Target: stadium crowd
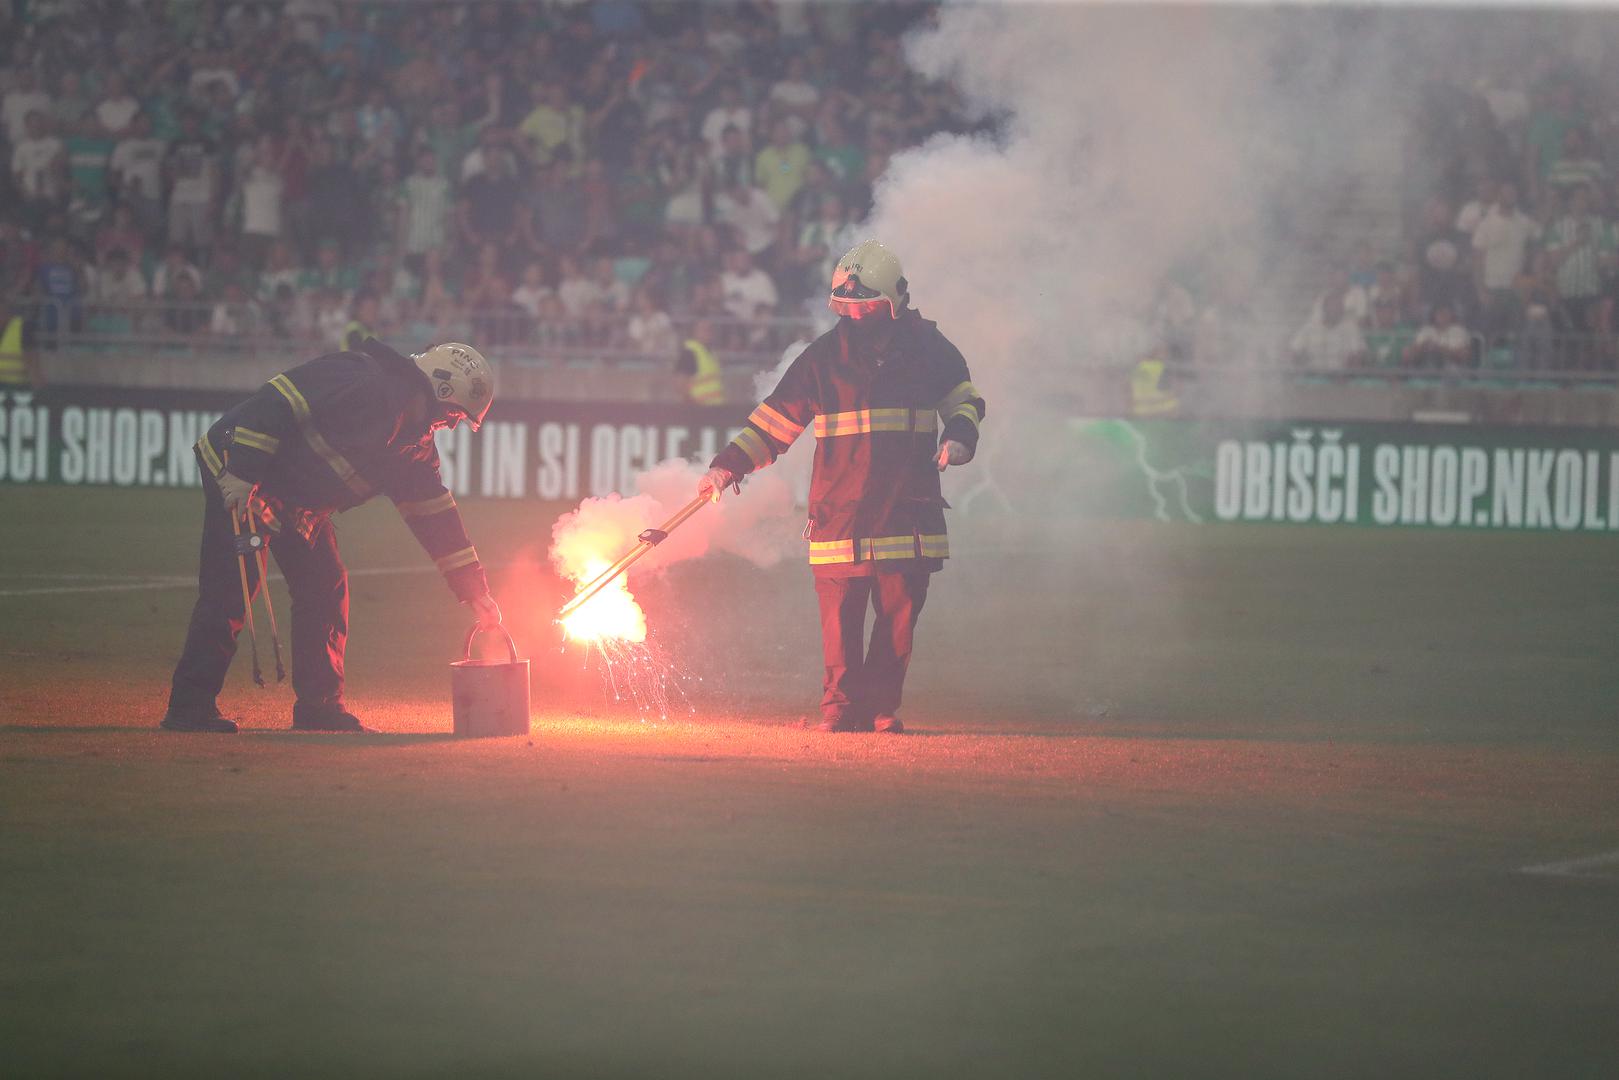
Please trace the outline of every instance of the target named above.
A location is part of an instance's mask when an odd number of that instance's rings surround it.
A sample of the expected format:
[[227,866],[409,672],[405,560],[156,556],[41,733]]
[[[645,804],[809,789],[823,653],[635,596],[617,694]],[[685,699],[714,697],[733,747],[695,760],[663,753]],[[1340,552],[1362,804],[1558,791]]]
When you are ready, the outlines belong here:
[[1348,261],[1330,268],[1329,282],[1288,344],[1293,361],[1311,368],[1402,368],[1428,370],[1613,371],[1616,365],[1615,326],[1619,289],[1619,73],[1607,59],[1600,34],[1582,32],[1584,13],[1565,13],[1550,39],[1496,34],[1487,39],[1499,52],[1472,52],[1467,62],[1433,72],[1409,100],[1404,184],[1408,208],[1401,248],[1381,252],[1362,242]]
[[528,340],[544,327],[587,343],[669,355],[678,348],[676,320],[724,348],[744,321],[822,306],[833,260],[851,245],[889,155],[938,131],[966,129],[951,90],[919,79],[900,56],[900,34],[934,9],[932,3],[884,3],[862,11],[856,34],[846,6],[752,0],[728,4],[599,0],[589,3],[339,3],[329,0],[189,4],[58,0],[11,6],[0,92],[5,179],[0,180],[0,280],[7,295],[33,297],[43,332],[90,317],[98,329],[154,328],[168,335],[269,335],[337,344],[354,324],[414,341],[466,337],[491,345]]
[[[937,10],[933,0],[849,6],[790,0],[541,0],[531,3],[370,3],[306,0],[181,3],[49,0],[6,6],[0,72],[0,291],[30,304],[39,330],[143,331],[181,339],[277,338],[338,345],[358,327],[416,342],[466,337],[491,346],[538,343],[667,355],[691,336],[718,350],[778,348],[801,330],[760,321],[819,312],[832,261],[852,244],[889,157],[939,132],[973,129],[951,87],[919,78],[901,57],[901,35]],[[1538,38],[1493,30],[1449,50],[1466,60],[1413,74],[1400,121],[1409,138],[1400,179],[1408,206],[1397,244],[1362,243],[1330,269],[1300,325],[1263,308],[1280,290],[1253,272],[1177,273],[1165,282],[1148,318],[1154,347],[1171,366],[1279,361],[1314,370],[1614,370],[1619,274],[1619,72],[1570,13],[1534,15]]]

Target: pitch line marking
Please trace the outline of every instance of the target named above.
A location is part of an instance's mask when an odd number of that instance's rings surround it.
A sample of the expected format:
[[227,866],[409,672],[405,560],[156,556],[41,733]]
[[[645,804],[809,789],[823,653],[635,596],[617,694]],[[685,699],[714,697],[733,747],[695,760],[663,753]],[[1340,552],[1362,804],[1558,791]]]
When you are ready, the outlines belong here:
[[[0,598],[53,595],[158,590],[196,587],[196,578],[188,576],[161,576],[143,580],[110,584],[0,589]],[[429,564],[424,566],[359,568],[347,571],[350,577],[362,577],[430,573],[437,573],[437,568]],[[269,574],[272,581],[284,580],[279,572]]]
[[1610,879],[1619,881],[1619,873],[1591,872],[1610,867],[1619,868],[1619,849],[1600,854],[1572,859],[1520,867],[1518,873],[1545,876]]

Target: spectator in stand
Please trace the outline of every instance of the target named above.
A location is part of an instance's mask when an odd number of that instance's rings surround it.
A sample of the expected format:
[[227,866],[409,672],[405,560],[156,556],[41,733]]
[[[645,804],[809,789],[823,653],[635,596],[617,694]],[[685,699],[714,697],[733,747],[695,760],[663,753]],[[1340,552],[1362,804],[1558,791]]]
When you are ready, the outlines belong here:
[[844,105],[841,98],[829,98],[821,105],[816,124],[816,155],[827,167],[840,185],[860,184],[865,174],[865,152],[859,140],[849,135],[844,116]]
[[591,277],[582,271],[577,260],[570,256],[563,256],[560,265],[560,274],[556,294],[568,317],[574,319],[582,318],[594,308],[601,298],[599,286]]
[[1479,176],[1475,182],[1473,198],[1462,206],[1455,218],[1455,230],[1470,238],[1490,207],[1496,202],[1498,183],[1492,176]]
[[424,147],[416,152],[416,170],[401,183],[398,218],[400,229],[397,245],[410,263],[418,266],[427,251],[443,246],[446,240],[452,202],[451,186],[440,170],[437,156],[432,149]]
[[1418,332],[1415,338],[1404,350],[1402,359],[1405,365],[1412,368],[1454,369],[1471,366],[1474,358],[1473,339],[1466,327],[1455,321],[1455,313],[1449,305],[1441,303],[1434,307],[1429,320]]
[[1602,187],[1604,183],[1604,167],[1602,161],[1594,154],[1588,129],[1581,125],[1572,125],[1565,132],[1561,153],[1550,165],[1545,176],[1546,186],[1567,194],[1569,189],[1588,186]]
[[814,118],[821,99],[820,90],[807,78],[808,66],[802,54],[793,54],[788,60],[784,77],[773,84],[767,97],[774,113],[788,124],[792,141],[797,141],[807,132]]
[[650,142],[643,140],[632,146],[630,162],[617,176],[612,201],[617,208],[620,234],[626,242],[637,247],[645,247],[654,241],[664,213],[663,196],[658,173],[653,163],[653,149]]
[[1357,321],[1346,312],[1343,290],[1329,292],[1322,297],[1320,311],[1314,313],[1292,338],[1290,350],[1295,363],[1315,370],[1341,370],[1364,365],[1368,355],[1365,341]]
[[569,160],[555,160],[541,172],[541,183],[536,193],[538,230],[542,241],[550,248],[560,251],[577,253],[583,248],[586,238],[586,197],[583,187],[572,173]]
[[27,114],[25,126],[26,135],[13,146],[10,165],[14,184],[23,201],[23,213],[28,220],[42,225],[49,216],[65,208],[68,189],[68,172],[66,151],[63,141],[51,132],[48,114],[36,109]]
[[113,146],[112,157],[107,163],[107,176],[114,200],[130,209],[142,232],[155,241],[165,235],[164,210],[164,160],[168,153],[168,143],[152,137],[152,118],[141,111],[130,122],[130,130]]
[[547,298],[555,296],[555,290],[545,282],[545,266],[539,262],[531,262],[524,268],[522,281],[513,291],[510,300],[523,310],[532,318],[539,318],[543,301]]
[[1374,287],[1371,299],[1371,309],[1364,335],[1371,365],[1382,368],[1397,366],[1402,362],[1406,348],[1414,338],[1414,329],[1405,318],[1398,289],[1379,290]]
[[729,227],[752,255],[759,256],[774,242],[776,226],[780,214],[773,202],[759,189],[744,181],[734,181],[717,194],[714,199],[714,222],[718,225]]
[[628,324],[628,338],[633,348],[644,355],[661,357],[675,354],[679,346],[679,336],[668,313],[664,310],[660,299],[652,288],[643,284],[635,292],[632,304],[634,312]]
[[1584,121],[1583,111],[1578,105],[1574,86],[1564,77],[1550,82],[1538,93],[1529,117],[1525,136],[1526,174],[1534,191],[1547,175],[1555,161],[1564,153],[1566,131]]
[[1540,226],[1519,208],[1517,187],[1510,183],[1502,183],[1498,189],[1496,202],[1488,211],[1473,234],[1472,245],[1480,299],[1484,312],[1484,330],[1491,339],[1513,332],[1517,327],[1521,312],[1513,286],[1518,274],[1525,266],[1530,247],[1541,235]]
[[605,310],[616,315],[626,314],[631,310],[633,291],[630,286],[619,273],[616,259],[606,256],[601,256],[596,259],[593,265],[593,277],[601,293],[601,303]]
[[1556,292],[1569,324],[1581,339],[1570,342],[1572,366],[1591,367],[1595,365],[1596,355],[1594,336],[1601,332],[1600,307],[1604,301],[1605,280],[1614,276],[1616,248],[1614,227],[1593,209],[1595,191],[1589,184],[1570,189],[1567,212],[1556,220],[1546,236],[1546,250],[1554,276]]
[[262,320],[262,313],[258,305],[243,289],[239,282],[231,281],[225,285],[219,301],[215,303],[210,313],[208,331],[212,336],[231,337],[250,336],[258,334]]
[[499,243],[508,235],[513,226],[516,205],[522,194],[510,152],[504,145],[492,144],[485,147],[482,167],[463,186],[457,212],[458,235],[470,250],[477,250],[486,243]]
[[740,88],[734,81],[726,81],[718,85],[715,104],[706,114],[701,126],[701,134],[708,146],[710,155],[717,163],[727,155],[726,132],[733,129],[737,132],[736,141],[745,153],[753,122],[753,110],[743,103]]
[[1549,253],[1541,251],[1532,258],[1530,267],[1518,276],[1515,286],[1523,316],[1520,328],[1511,343],[1511,357],[1516,366],[1523,370],[1538,370],[1551,367],[1560,362],[1557,353],[1556,342],[1568,330],[1568,321],[1556,292]]
[[136,116],[140,111],[140,104],[137,98],[128,92],[126,82],[122,73],[115,69],[107,73],[100,99],[94,110],[94,118],[101,134],[111,138],[122,138],[128,133]]
[[358,252],[364,240],[367,198],[362,179],[351,163],[338,157],[334,143],[328,136],[315,136],[310,148],[310,164],[305,178],[306,203],[301,215],[308,233],[302,240],[306,257],[320,245],[332,242],[346,258]]
[[158,299],[172,301],[179,297],[179,280],[187,276],[196,280],[197,292],[201,293],[202,281],[200,270],[190,262],[184,248],[177,246],[170,246],[154,273],[152,283],[152,295]]
[[1329,272],[1328,286],[1316,298],[1312,306],[1311,319],[1320,320],[1326,297],[1335,294],[1339,296],[1349,317],[1363,326],[1369,312],[1369,299],[1367,289],[1355,283],[1349,270],[1340,266],[1335,266]]
[[359,287],[359,276],[356,268],[344,260],[341,248],[336,240],[325,240],[318,247],[314,264],[301,270],[299,288],[307,290],[325,290],[333,292],[343,301]]
[[140,264],[145,251],[145,235],[135,226],[133,216],[128,206],[114,206],[111,218],[97,230],[95,240],[95,254],[98,263],[104,264],[108,253],[115,249],[121,249],[134,264]]
[[535,83],[534,105],[519,125],[520,134],[527,140],[528,156],[535,165],[549,164],[565,147],[575,159],[583,156],[583,138],[584,116],[582,107],[568,101],[566,88],[557,80]]
[[747,136],[739,128],[729,127],[722,135],[720,153],[711,159],[710,171],[719,185],[726,186],[736,183],[752,183],[753,177],[754,159]]
[[171,302],[164,310],[164,325],[171,333],[181,336],[189,336],[197,333],[209,325],[212,313],[205,303],[199,277],[194,271],[187,270],[173,274]]
[[27,64],[19,64],[11,69],[11,85],[0,102],[0,112],[3,116],[6,139],[14,147],[26,139],[31,137],[27,125],[27,117],[36,111],[48,117],[51,111],[52,101],[50,95],[41,88],[35,68]]
[[779,211],[785,212],[804,183],[807,169],[812,159],[809,147],[795,137],[794,128],[786,119],[776,121],[772,126],[770,141],[755,157],[754,174],[757,182]]
[[94,103],[83,87],[78,71],[67,70],[60,77],[52,101],[51,109],[54,129],[66,135],[79,134],[93,125],[93,111]]
[[771,278],[754,264],[753,256],[746,247],[737,247],[727,253],[720,283],[726,311],[735,319],[746,320],[763,315],[773,315],[778,301],[778,292]]
[[95,278],[92,298],[97,304],[120,305],[144,303],[149,297],[148,285],[139,267],[131,258],[129,252],[122,248],[114,247],[106,252]]
[[1438,303],[1449,303],[1454,310],[1472,312],[1477,301],[1477,285],[1471,255],[1472,245],[1471,236],[1454,229],[1454,217],[1449,203],[1438,197],[1429,200],[1425,207],[1423,228],[1415,242],[1417,274],[1416,287],[1419,303],[1424,309]]
[[783,290],[791,300],[800,301],[813,298],[817,310],[825,306],[823,297],[824,283],[830,280],[838,258],[860,241],[854,234],[842,198],[834,192],[822,196],[815,216],[801,226],[790,261],[792,282],[782,282]]
[[200,116],[189,109],[182,115],[180,136],[169,145],[164,164],[164,171],[168,189],[168,243],[187,247],[194,255],[203,252],[213,245],[214,216],[219,197],[219,156],[214,141],[201,132]]
[[263,267],[268,250],[283,237],[283,210],[285,183],[282,171],[284,152],[269,135],[258,138],[247,172],[240,177],[234,201],[240,216],[240,227],[243,249],[250,265],[256,268]]
[[294,258],[293,249],[285,240],[272,243],[259,276],[258,296],[262,299],[268,301],[276,297],[283,286],[293,291],[299,286],[302,273]]

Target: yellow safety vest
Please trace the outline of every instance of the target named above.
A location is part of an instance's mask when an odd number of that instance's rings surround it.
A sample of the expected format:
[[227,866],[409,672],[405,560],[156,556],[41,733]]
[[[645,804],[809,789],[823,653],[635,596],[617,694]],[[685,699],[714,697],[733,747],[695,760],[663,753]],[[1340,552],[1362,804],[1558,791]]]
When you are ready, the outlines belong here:
[[23,354],[23,337],[24,321],[21,316],[14,316],[9,320],[0,336],[0,384],[12,384],[23,385],[29,382]]
[[1131,385],[1132,397],[1132,411],[1135,416],[1160,416],[1174,414],[1178,409],[1179,403],[1176,397],[1162,388],[1161,383],[1165,365],[1162,360],[1148,357],[1138,362],[1132,375]]
[[688,396],[693,403],[701,405],[720,405],[725,403],[725,392],[720,365],[710,350],[701,342],[695,339],[687,339],[683,346],[693,354],[696,370],[688,386]]

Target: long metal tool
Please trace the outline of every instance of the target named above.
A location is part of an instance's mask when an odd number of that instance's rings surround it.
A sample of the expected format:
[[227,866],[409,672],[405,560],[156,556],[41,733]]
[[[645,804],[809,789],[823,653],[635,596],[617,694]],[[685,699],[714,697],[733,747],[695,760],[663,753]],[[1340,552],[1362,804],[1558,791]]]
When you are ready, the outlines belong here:
[[699,495],[656,529],[648,529],[639,534],[637,546],[629,551],[590,582],[581,588],[559,612],[558,621],[564,620],[600,592],[616,578],[665,539],[673,531],[710,501],[710,496]]
[[[272,596],[268,581],[268,547],[264,544],[259,544],[257,557],[260,576],[260,582],[270,626],[274,659],[278,683],[286,681],[286,674],[279,638],[277,622],[273,606]],[[250,534],[257,536],[256,516],[250,513],[248,519]]]
[[248,553],[242,542],[241,525],[240,519],[232,514],[232,525],[236,540],[235,544],[240,576],[245,618],[250,636],[252,659],[252,680],[261,688],[266,686],[260,663],[250,591],[247,574],[247,563]]

